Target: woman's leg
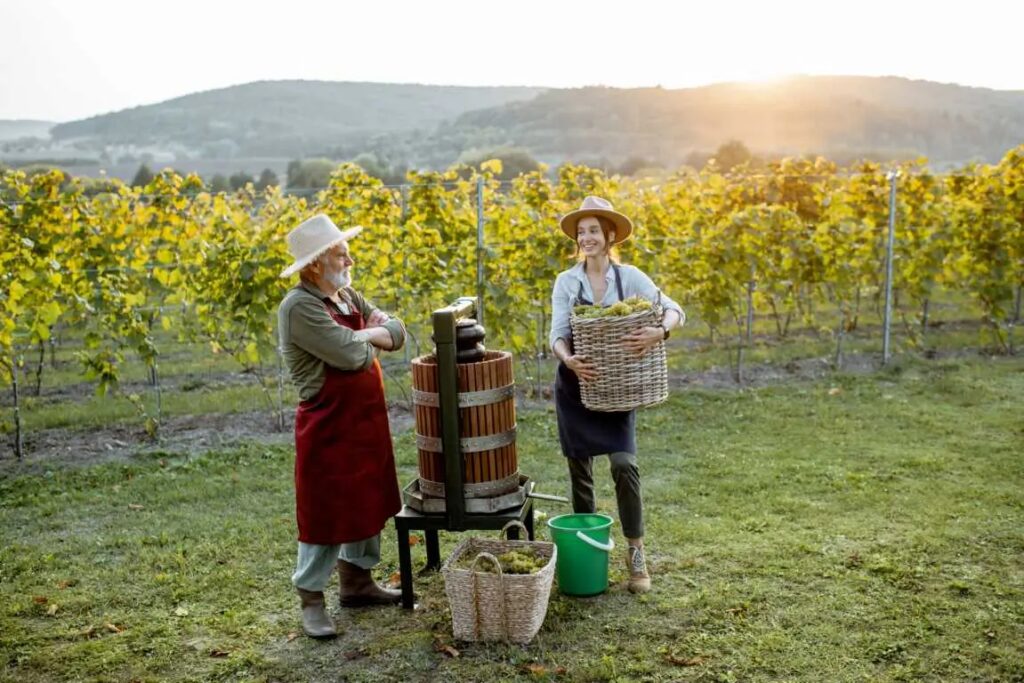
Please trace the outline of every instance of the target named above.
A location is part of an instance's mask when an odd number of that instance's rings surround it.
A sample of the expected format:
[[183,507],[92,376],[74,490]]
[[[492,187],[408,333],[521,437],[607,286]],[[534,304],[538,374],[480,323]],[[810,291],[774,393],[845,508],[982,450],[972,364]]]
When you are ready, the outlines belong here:
[[594,486],[592,474],[592,458],[571,458],[567,458],[570,474],[573,509],[574,513],[596,513],[596,504],[594,494]]
[[629,540],[631,544],[643,546],[641,543],[634,544],[633,541],[641,541],[644,534],[643,513],[641,497],[641,489],[637,459],[635,453],[617,452],[609,455],[611,473],[615,486],[619,515],[625,537]]
[[640,593],[650,590],[650,577],[647,570],[643,544],[644,529],[640,482],[636,454],[618,451],[609,455],[612,476],[615,484],[618,509],[623,531],[628,543],[627,552],[627,564],[630,574],[628,586],[631,592]]

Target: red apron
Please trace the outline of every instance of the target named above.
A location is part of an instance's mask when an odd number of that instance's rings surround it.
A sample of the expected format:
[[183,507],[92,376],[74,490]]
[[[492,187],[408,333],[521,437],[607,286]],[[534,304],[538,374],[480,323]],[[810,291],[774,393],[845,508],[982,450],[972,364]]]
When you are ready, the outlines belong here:
[[[296,415],[295,431],[296,445],[295,481],[298,540],[306,543],[328,545],[358,541],[375,536],[401,508],[399,488],[394,460],[382,374],[378,361],[374,359],[373,366],[361,371],[342,371],[325,364],[325,383],[316,396],[300,403]],[[366,326],[359,310],[345,316],[325,302],[328,313],[340,325],[359,331]]]

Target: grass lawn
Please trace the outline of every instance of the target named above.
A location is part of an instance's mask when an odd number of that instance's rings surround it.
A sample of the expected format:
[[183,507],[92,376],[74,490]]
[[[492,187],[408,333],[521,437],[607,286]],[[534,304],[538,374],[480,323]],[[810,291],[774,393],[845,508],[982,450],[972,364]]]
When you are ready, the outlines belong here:
[[[640,457],[654,590],[641,598],[625,592],[623,554],[613,555],[611,590],[595,599],[569,599],[553,593],[545,625],[529,647],[454,642],[440,575],[416,579],[421,609],[332,610],[344,634],[330,643],[313,642],[299,633],[298,603],[288,580],[295,558],[291,449],[252,444],[228,451],[161,456],[5,478],[0,486],[0,681],[400,680],[931,681],[1024,681],[1024,360],[905,361],[887,372],[739,391],[687,391],[640,415]],[[553,409],[520,411],[520,467],[548,493],[566,493],[568,477],[557,445]],[[396,434],[401,483],[415,477],[413,434]],[[600,462],[599,493],[602,510],[615,515],[610,476]],[[385,531],[383,577],[398,565],[394,530]],[[447,554],[461,536],[442,533],[442,554]],[[569,510],[555,503],[539,502],[548,516]],[[422,544],[414,549],[414,562],[424,562]]]

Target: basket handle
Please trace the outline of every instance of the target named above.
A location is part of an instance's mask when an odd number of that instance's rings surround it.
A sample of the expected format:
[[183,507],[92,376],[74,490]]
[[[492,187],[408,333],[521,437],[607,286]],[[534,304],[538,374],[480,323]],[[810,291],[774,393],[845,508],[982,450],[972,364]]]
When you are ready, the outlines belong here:
[[506,641],[510,640],[510,633],[508,619],[508,608],[506,604],[506,600],[504,578],[500,563],[494,555],[482,550],[476,557],[470,567],[473,580],[473,596],[475,619],[475,638],[480,639],[480,614],[478,573],[475,568],[481,559],[488,560],[496,568],[501,590],[501,598],[502,618]]
[[504,540],[507,539],[507,531],[512,527],[517,526],[521,528],[524,534],[524,539],[528,540],[529,532],[525,524],[517,520],[512,520],[505,524],[501,530],[499,537]]
[[503,574],[500,563],[496,557],[492,554],[484,551],[480,551],[470,566],[470,571],[475,573],[477,565],[481,559],[489,561],[496,569],[499,576]]
[[615,549],[614,539],[610,538],[607,544],[603,544],[583,533],[583,531],[577,531],[576,535],[578,539],[595,548],[609,553]]

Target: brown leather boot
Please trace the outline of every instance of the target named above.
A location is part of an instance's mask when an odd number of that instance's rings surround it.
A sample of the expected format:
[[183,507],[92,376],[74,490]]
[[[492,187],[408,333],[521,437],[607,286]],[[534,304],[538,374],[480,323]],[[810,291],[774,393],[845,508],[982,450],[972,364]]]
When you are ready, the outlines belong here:
[[627,549],[627,564],[630,574],[628,582],[628,590],[633,593],[647,593],[651,588],[651,579],[647,570],[643,547],[629,545]]
[[333,623],[325,609],[325,601],[323,592],[309,591],[299,588],[298,592],[300,596],[302,608],[302,622],[303,630],[308,636],[318,639],[327,639],[336,637],[337,633]]
[[401,591],[383,588],[374,582],[369,569],[363,569],[351,563],[339,559],[337,564],[340,580],[340,603],[342,607],[360,607],[378,605],[390,605],[399,603],[401,599]]

